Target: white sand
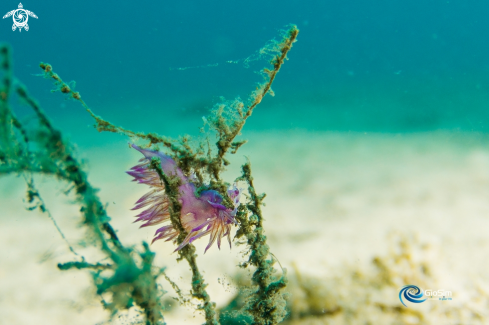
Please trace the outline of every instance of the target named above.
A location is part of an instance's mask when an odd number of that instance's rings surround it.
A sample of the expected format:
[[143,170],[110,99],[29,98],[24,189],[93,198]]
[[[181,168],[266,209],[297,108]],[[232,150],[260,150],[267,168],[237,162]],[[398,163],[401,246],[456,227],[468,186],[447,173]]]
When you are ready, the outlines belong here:
[[[324,278],[346,265],[365,265],[375,255],[386,254],[390,244],[386,236],[393,231],[418,234],[421,242],[430,243],[438,247],[440,263],[436,285],[453,292],[455,298],[466,303],[473,297],[463,294],[476,283],[488,283],[489,239],[489,138],[479,134],[447,133],[429,133],[402,135],[327,133],[275,132],[247,134],[250,141],[233,161],[236,165],[228,172],[230,181],[237,176],[239,164],[247,154],[252,163],[257,190],[266,193],[265,226],[272,252],[290,272],[293,261],[303,274]],[[0,178],[0,266],[0,324],[94,324],[108,317],[94,297],[87,271],[57,271],[56,263],[70,261],[73,257],[47,217],[37,212],[27,212],[23,207],[24,185],[19,177]],[[155,229],[139,230],[129,210],[147,188],[133,183],[123,172],[135,164],[139,156],[121,141],[120,146],[111,145],[79,153],[89,159],[90,179],[100,192],[103,201],[109,204],[108,210],[124,244],[137,245],[143,240],[150,241]],[[219,252],[216,246],[203,256],[206,238],[197,243],[200,267],[204,270],[212,299],[222,306],[237,292],[230,279],[237,271],[243,247],[223,248]],[[95,262],[96,255],[75,245],[84,232],[77,225],[80,219],[77,210],[61,192],[66,186],[44,178],[37,178],[37,184],[51,212],[76,250],[85,253]],[[189,271],[184,262],[176,264],[172,244],[157,242],[151,248],[157,252],[156,265],[168,267],[168,274],[185,289],[189,289]],[[185,306],[165,317],[168,324],[201,324],[203,318]],[[175,295],[168,284],[162,280],[169,297]],[[224,285],[218,283],[218,278],[224,279]],[[395,294],[391,301],[399,300]]]

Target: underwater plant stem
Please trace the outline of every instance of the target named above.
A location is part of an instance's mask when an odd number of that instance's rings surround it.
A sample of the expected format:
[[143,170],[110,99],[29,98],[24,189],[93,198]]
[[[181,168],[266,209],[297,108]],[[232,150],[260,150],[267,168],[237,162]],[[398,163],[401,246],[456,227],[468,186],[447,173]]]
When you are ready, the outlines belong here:
[[109,236],[112,242],[116,248],[121,249],[122,245],[119,240],[113,229],[108,222],[109,219],[102,204],[96,195],[94,190],[87,181],[87,177],[79,164],[73,157],[69,148],[65,145],[60,132],[54,128],[38,104],[28,95],[27,91],[23,86],[19,85],[16,89],[18,95],[29,104],[36,114],[40,122],[49,132],[49,143],[51,146],[51,154],[52,158],[61,160],[63,168],[59,168],[56,175],[74,184],[76,191],[84,205],[83,213],[84,212],[86,224],[91,225],[94,232],[98,237],[104,251],[110,255],[113,260],[117,255],[109,247],[101,231],[102,228]]
[[254,108],[260,103],[263,98],[270,90],[273,82],[282,65],[287,57],[287,53],[291,50],[293,44],[296,40],[299,32],[297,26],[293,25],[288,31],[286,36],[280,46],[280,55],[277,55],[275,59],[271,62],[275,68],[272,70],[265,70],[269,76],[268,82],[264,84],[262,90],[256,96],[254,101],[248,109],[245,114],[244,119],[245,121],[252,113]]
[[[199,270],[196,259],[197,257],[195,246],[190,243],[178,251],[179,256],[178,260],[185,259],[188,263],[191,269],[192,275],[192,296],[202,301],[204,303],[198,308],[204,311],[206,321],[205,325],[219,325],[216,316],[215,303],[210,300],[210,297],[206,290],[207,285],[202,275]],[[179,181],[178,177],[170,178],[165,174],[161,167],[161,163],[159,158],[154,157],[151,161],[151,166],[157,173],[161,181],[165,186],[166,195],[168,195],[170,207],[170,219],[173,226],[179,233],[177,240],[178,245],[181,244],[188,234],[182,224],[180,219],[181,209],[181,204],[179,201]]]
[[114,265],[108,264],[100,264],[102,263],[91,264],[87,262],[69,262],[65,263],[60,263],[57,265],[60,270],[68,270],[73,268],[80,269],[92,269],[97,270],[112,269]]
[[[10,46],[6,44],[0,44],[0,71],[3,71],[3,81],[0,87],[0,163],[1,163],[10,156],[25,156],[25,147],[28,142],[27,132],[9,107],[9,99],[11,94],[11,90],[14,80],[11,53],[12,52]],[[14,128],[21,133],[23,143],[17,141],[14,135]]]
[[233,147],[233,142],[235,138],[241,131],[245,124],[247,119],[251,116],[255,107],[261,102],[264,97],[271,89],[274,80],[282,65],[287,57],[287,53],[291,50],[293,44],[296,40],[299,32],[297,26],[293,25],[288,31],[280,45],[280,55],[278,55],[272,60],[273,70],[265,69],[264,71],[268,76],[268,81],[264,84],[260,86],[254,94],[254,97],[252,102],[245,112],[240,122],[236,123],[232,128],[225,132],[221,133],[221,138],[217,144],[219,152],[217,158],[220,164],[225,163],[224,156],[231,147],[235,148],[234,152],[236,152],[239,147],[242,143],[236,143]]
[[71,252],[75,255],[79,257],[83,260],[83,257],[78,254],[71,245],[64,234],[61,230],[56,221],[47,208],[44,201],[40,195],[39,191],[35,188],[33,179],[32,174],[28,176],[24,174],[24,178],[26,182],[27,186],[27,190],[28,202],[32,204],[36,199],[38,204],[29,210],[37,208],[43,213],[46,213],[60,235],[63,240],[66,244]]
[[253,324],[266,325],[271,325],[280,323],[286,315],[285,304],[285,298],[281,290],[285,288],[287,284],[286,269],[282,269],[284,274],[277,280],[274,276],[273,259],[267,259],[268,255],[271,254],[264,233],[261,206],[265,197],[265,194],[258,195],[255,190],[251,173],[251,165],[248,161],[242,168],[242,176],[236,180],[246,181],[248,184],[248,191],[250,196],[250,200],[246,207],[252,214],[248,217],[247,212],[242,210],[237,216],[237,219],[240,223],[240,227],[237,232],[236,237],[245,236],[251,252],[248,261],[241,266],[246,267],[251,264],[257,268],[252,277],[253,282],[258,285],[258,289],[250,299],[247,310],[252,316],[254,320]]
[[59,91],[70,96],[73,99],[79,102],[96,122],[95,128],[100,132],[110,132],[122,134],[132,138],[138,138],[150,141],[150,145],[160,143],[174,151],[184,154],[185,150],[177,146],[171,141],[166,138],[167,137],[160,136],[154,133],[147,133],[134,132],[113,124],[105,120],[93,112],[82,98],[79,92],[76,92],[65,83],[58,74],[54,72],[52,67],[50,64],[41,62],[40,67],[44,72],[45,78],[53,79]]
[[[0,146],[1,144],[0,150],[6,150],[10,147],[7,144],[9,140],[11,127],[10,123],[12,119],[10,114],[11,112],[8,106],[8,102],[12,80],[11,54],[11,50],[9,46],[5,44],[0,44],[0,54],[1,56],[0,67],[3,71],[3,79],[2,86],[0,89]],[[1,154],[0,158],[6,158],[6,153],[0,153]]]
[[191,268],[192,274],[192,296],[199,299],[203,301],[203,305],[198,309],[202,309],[204,312],[206,321],[205,325],[219,325],[219,324],[216,318],[215,303],[210,300],[210,297],[206,290],[207,285],[202,275],[199,270],[196,259],[197,257],[195,246],[191,245],[187,245],[180,250],[179,254],[186,259],[189,264]]
[[4,71],[3,86],[0,92],[0,100],[7,103],[10,95],[10,90],[13,80],[13,73],[11,55],[11,51],[10,47],[6,44],[0,44],[0,54],[3,59],[0,64],[1,64],[0,68]]

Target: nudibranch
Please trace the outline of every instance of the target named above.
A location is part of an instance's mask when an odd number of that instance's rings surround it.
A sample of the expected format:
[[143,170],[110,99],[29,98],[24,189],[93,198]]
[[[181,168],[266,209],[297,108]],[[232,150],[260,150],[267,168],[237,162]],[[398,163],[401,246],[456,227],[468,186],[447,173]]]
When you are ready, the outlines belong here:
[[[220,249],[221,239],[226,236],[231,248],[231,240],[230,236],[231,226],[236,223],[235,217],[239,204],[240,190],[234,185],[228,189],[227,194],[233,203],[234,209],[226,207],[223,203],[223,198],[220,193],[214,190],[204,190],[197,195],[193,177],[185,175],[170,156],[160,152],[141,148],[133,144],[132,147],[142,153],[145,157],[140,159],[140,164],[133,167],[127,173],[134,177],[134,181],[147,185],[152,189],[139,199],[132,210],[147,208],[137,215],[136,222],[144,222],[140,227],[152,226],[170,222],[169,199],[165,192],[165,186],[156,171],[150,167],[152,157],[158,157],[161,162],[161,169],[167,176],[179,178],[181,182],[178,188],[179,192],[179,201],[182,207],[180,217],[181,224],[188,234],[181,244],[176,248],[176,252],[200,237],[211,235],[205,251],[209,249],[217,239],[217,244]],[[175,242],[180,232],[170,223],[156,230],[153,242],[162,239]]]

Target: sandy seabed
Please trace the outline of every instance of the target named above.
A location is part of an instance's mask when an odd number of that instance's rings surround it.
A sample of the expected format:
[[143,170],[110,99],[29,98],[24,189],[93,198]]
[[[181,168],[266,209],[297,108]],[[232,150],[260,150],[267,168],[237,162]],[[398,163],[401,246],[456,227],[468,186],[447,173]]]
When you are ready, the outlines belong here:
[[[489,285],[489,136],[477,133],[438,132],[403,134],[328,133],[288,132],[251,133],[247,137],[250,141],[232,161],[233,165],[227,173],[230,181],[237,176],[245,155],[251,160],[257,191],[266,192],[265,227],[271,249],[290,276],[293,303],[298,275],[316,281],[318,288],[343,293],[343,305],[337,308],[325,302],[324,316],[313,312],[316,307],[304,306],[290,322],[328,324],[356,323],[355,318],[369,318],[361,313],[374,313],[373,309],[363,310],[360,305],[372,304],[371,297],[363,299],[362,292],[348,287],[358,285],[353,281],[336,281],[349,277],[352,270],[367,270],[374,256],[382,256],[387,261],[399,238],[417,238],[410,254],[419,255],[430,265],[431,275],[422,281],[433,289],[451,290],[453,301],[429,301],[407,307],[417,312],[406,315],[399,301],[397,288],[379,298],[393,310],[380,309],[374,319],[377,324],[394,324],[391,318],[381,316],[393,313],[407,316],[398,323],[452,324],[468,320],[465,324],[483,324],[487,318]],[[18,177],[2,177],[0,184],[0,324],[101,324],[109,317],[95,297],[89,272],[74,270],[62,272],[56,268],[56,263],[70,261],[74,257],[46,214],[25,211],[23,179]],[[138,153],[121,143],[80,151],[79,155],[87,159],[91,183],[97,187],[123,243],[127,245],[138,245],[144,240],[150,242],[155,229],[138,229],[138,225],[132,223],[134,214],[129,208],[148,188],[130,182],[131,178],[123,172],[137,163]],[[210,295],[219,307],[225,306],[239,290],[233,280],[239,271],[236,266],[242,259],[243,246],[213,248],[204,255],[206,238],[196,244],[199,254],[199,264],[209,285]],[[72,205],[73,197],[62,195],[67,186],[45,177],[36,177],[36,183],[53,216],[76,251],[95,262],[100,257],[94,251],[80,246],[84,233],[76,205]],[[156,242],[151,248],[157,252],[156,265],[168,267],[168,275],[188,292],[190,273],[186,263],[176,263],[172,243]],[[164,320],[169,324],[201,324],[204,318],[190,307],[179,307],[167,314]],[[163,278],[160,283],[168,292],[164,301],[170,303],[175,294]],[[131,324],[132,316],[123,316],[114,323]],[[339,314],[348,309],[349,300],[354,314],[345,318]],[[418,271],[407,267],[403,270],[409,276]],[[426,246],[432,247],[429,254],[421,253]],[[403,277],[395,285],[403,286]],[[344,298],[349,292],[356,297]],[[458,310],[456,315],[449,311]]]

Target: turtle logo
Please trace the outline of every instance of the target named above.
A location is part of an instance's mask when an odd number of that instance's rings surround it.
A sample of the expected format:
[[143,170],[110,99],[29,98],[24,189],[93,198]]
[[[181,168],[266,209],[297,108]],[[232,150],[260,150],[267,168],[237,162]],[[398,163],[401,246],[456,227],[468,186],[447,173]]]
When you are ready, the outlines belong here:
[[20,33],[23,27],[27,32],[29,29],[29,27],[27,23],[28,21],[28,16],[30,16],[37,19],[38,18],[33,12],[23,9],[23,5],[19,2],[18,9],[10,11],[5,16],[4,14],[3,19],[7,18],[8,17],[13,16],[13,21],[12,30],[14,31],[18,28]]

